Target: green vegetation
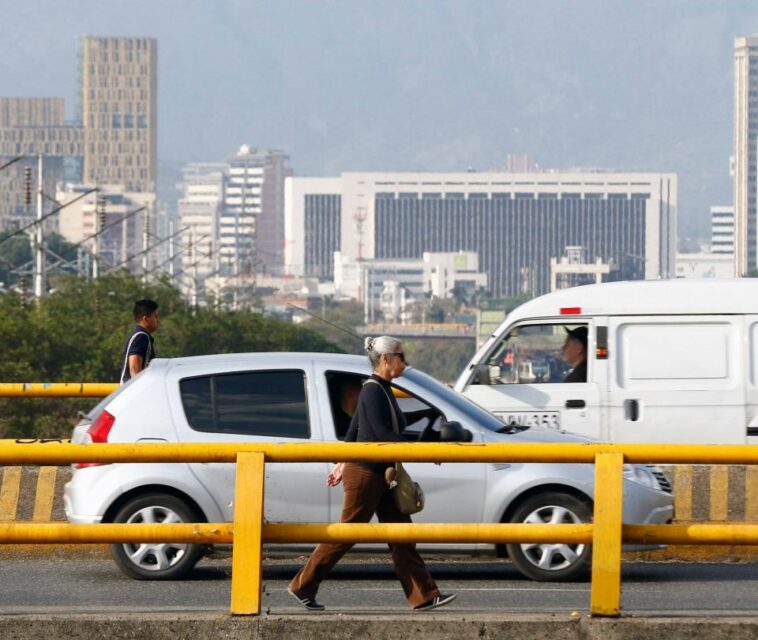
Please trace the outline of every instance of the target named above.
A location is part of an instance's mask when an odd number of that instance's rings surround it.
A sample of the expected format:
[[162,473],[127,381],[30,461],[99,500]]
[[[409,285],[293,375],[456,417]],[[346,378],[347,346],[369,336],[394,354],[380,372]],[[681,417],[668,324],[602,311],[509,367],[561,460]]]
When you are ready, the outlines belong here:
[[[287,321],[266,318],[256,313],[207,309],[192,310],[175,289],[164,281],[145,286],[131,275],[120,273],[91,281],[70,277],[57,280],[54,292],[42,300],[29,302],[13,292],[0,296],[0,311],[3,317],[0,336],[5,352],[0,360],[0,382],[116,382],[125,340],[132,327],[131,308],[136,299],[148,297],[159,301],[162,324],[156,335],[156,351],[162,357],[219,353],[267,351],[340,351],[339,347],[309,329],[293,325]],[[67,437],[79,410],[87,410],[96,403],[91,399],[10,399],[0,399],[0,438],[19,437]]]
[[[238,352],[275,351],[298,351],[363,353],[363,340],[333,326],[337,325],[353,332],[363,322],[363,307],[355,302],[337,302],[327,299],[315,313],[334,325],[313,317],[298,326],[285,319],[276,319],[245,311],[230,311],[208,308],[192,309],[175,288],[163,280],[146,286],[128,273],[121,272],[92,281],[68,276],[57,276],[53,283],[53,292],[41,301],[31,300],[13,292],[0,295],[0,308],[4,321],[0,327],[0,337],[6,353],[0,360],[0,382],[115,382],[118,378],[121,353],[132,326],[131,309],[134,300],[147,297],[159,301],[162,321],[156,336],[156,350],[160,357]],[[0,438],[41,437],[67,437],[77,420],[77,411],[86,411],[96,404],[97,399],[0,398]],[[473,341],[437,340],[405,340],[405,349],[411,364],[445,382],[453,382],[474,352]],[[434,300],[426,311],[449,322],[456,310],[455,302]]]
[[467,341],[436,339],[431,340],[410,340],[404,341],[404,347],[407,359],[410,365],[423,371],[443,382],[453,384],[475,352],[474,340]]
[[[24,233],[10,237],[11,231],[0,232],[0,282],[6,288],[16,287],[21,290],[31,288],[31,267],[33,258],[29,237]],[[56,232],[45,236],[45,243],[50,253],[47,257],[48,261],[56,261],[61,258],[67,261],[75,261],[77,256],[77,248]],[[61,276],[52,276],[53,282]]]

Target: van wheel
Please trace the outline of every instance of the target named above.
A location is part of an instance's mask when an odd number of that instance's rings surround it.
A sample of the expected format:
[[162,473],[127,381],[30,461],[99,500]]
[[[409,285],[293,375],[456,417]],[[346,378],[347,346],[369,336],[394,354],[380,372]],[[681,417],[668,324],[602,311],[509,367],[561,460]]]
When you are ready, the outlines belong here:
[[[591,556],[591,545],[573,545],[561,543],[539,543],[519,544],[513,543],[507,545],[507,552],[513,563],[524,576],[537,581],[568,581],[586,578],[590,566]],[[510,522],[517,523],[560,524],[575,524],[592,522],[592,504],[589,499],[583,500],[572,495],[558,492],[546,492],[529,497],[513,513]]]
[[[203,553],[203,545],[171,543],[123,543],[111,545],[111,554],[116,564],[126,575],[138,580],[169,580],[178,579],[186,575],[200,559]],[[198,517],[191,508],[181,499],[167,494],[148,494],[136,498],[128,502],[115,516],[113,523],[155,523],[178,524],[198,521]]]

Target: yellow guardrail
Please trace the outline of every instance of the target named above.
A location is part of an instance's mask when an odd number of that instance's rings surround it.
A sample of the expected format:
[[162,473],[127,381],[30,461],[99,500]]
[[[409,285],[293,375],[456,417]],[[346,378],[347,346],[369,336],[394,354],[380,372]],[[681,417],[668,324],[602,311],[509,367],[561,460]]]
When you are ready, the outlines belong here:
[[104,397],[117,389],[119,385],[115,383],[51,383],[36,382],[32,383],[0,383],[0,397]]
[[[758,524],[622,525],[622,475],[624,462],[740,464],[758,464],[758,448],[752,446],[720,445],[492,444],[385,444],[381,443],[261,444],[72,444],[66,441],[0,441],[0,463],[70,464],[76,462],[237,462],[234,523],[170,524],[0,524],[0,543],[131,542],[233,542],[231,614],[258,615],[260,610],[262,546],[264,542],[556,542],[593,544],[590,612],[597,616],[614,616],[619,614],[621,593],[620,566],[622,542],[652,544],[758,544]],[[596,464],[593,524],[503,524],[352,524],[330,523],[283,524],[267,523],[263,520],[264,462],[309,462],[334,460],[355,461],[480,462],[556,462]]]

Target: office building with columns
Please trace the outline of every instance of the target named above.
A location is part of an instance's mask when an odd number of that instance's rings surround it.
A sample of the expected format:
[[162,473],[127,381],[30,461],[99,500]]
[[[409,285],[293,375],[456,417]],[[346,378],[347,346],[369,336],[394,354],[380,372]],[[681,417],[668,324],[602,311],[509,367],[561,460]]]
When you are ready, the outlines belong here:
[[420,259],[424,252],[477,252],[479,271],[486,273],[489,292],[497,297],[546,293],[550,288],[550,259],[563,257],[568,247],[580,247],[587,259],[614,265],[610,273],[617,279],[651,279],[675,277],[677,176],[669,173],[590,172],[492,173],[344,173],[338,178],[287,178],[285,185],[286,269],[290,275],[333,278],[333,252],[340,251],[343,259]]

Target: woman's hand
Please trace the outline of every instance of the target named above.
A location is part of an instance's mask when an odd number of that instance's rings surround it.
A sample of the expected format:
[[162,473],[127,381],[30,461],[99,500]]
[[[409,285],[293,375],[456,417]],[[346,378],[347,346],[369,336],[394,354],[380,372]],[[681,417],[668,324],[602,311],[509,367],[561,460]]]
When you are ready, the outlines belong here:
[[327,485],[330,487],[334,487],[338,485],[342,480],[342,478],[344,463],[337,463],[332,469],[329,473],[327,477]]

